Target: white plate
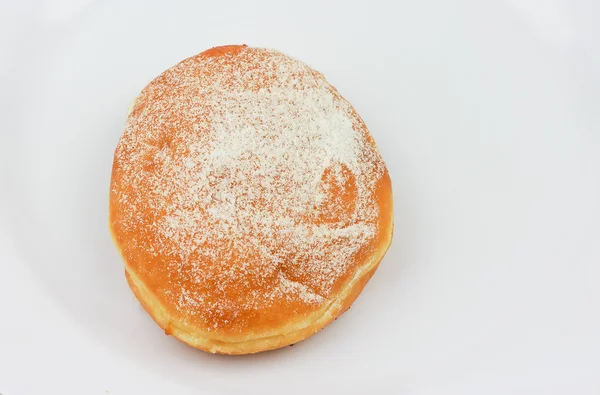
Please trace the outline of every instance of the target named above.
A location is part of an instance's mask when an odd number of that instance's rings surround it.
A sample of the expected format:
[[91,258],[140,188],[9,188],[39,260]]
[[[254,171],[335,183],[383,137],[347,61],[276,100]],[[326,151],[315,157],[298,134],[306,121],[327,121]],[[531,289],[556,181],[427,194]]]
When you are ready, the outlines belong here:
[[[596,1],[404,1],[274,2],[126,2],[74,1],[4,4],[2,9],[0,183],[0,392],[4,395],[57,394],[301,394],[322,393],[483,394],[600,394],[600,31],[595,24],[600,11]],[[213,356],[193,350],[164,335],[139,306],[125,283],[122,265],[107,231],[107,200],[113,150],[121,133],[129,102],[151,78],[180,60],[215,45],[238,43],[277,48],[320,69],[358,109],[380,146],[395,185],[396,231],[394,242],[381,267],[351,311],[311,339],[282,350],[248,357]]]

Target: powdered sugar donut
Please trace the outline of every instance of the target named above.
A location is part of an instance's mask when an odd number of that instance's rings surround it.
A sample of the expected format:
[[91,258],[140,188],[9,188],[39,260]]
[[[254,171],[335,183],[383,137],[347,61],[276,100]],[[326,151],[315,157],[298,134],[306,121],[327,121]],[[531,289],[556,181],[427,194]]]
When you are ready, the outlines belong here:
[[356,111],[318,71],[277,51],[241,46],[216,47],[180,62],[147,85],[134,102],[115,153],[110,192],[110,231],[123,257],[129,285],[146,310],[165,331],[191,346],[214,353],[243,354],[268,350],[295,343],[315,333],[347,309],[370,279],[391,243],[393,223],[391,182],[386,167],[368,130]]

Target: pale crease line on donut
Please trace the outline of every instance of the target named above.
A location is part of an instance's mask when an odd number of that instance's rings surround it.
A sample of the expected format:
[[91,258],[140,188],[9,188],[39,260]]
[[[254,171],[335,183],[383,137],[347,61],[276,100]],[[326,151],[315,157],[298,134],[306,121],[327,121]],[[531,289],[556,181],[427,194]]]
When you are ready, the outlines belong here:
[[130,103],[127,112],[127,116],[129,116],[133,110],[137,101],[137,100],[139,96],[136,96]]

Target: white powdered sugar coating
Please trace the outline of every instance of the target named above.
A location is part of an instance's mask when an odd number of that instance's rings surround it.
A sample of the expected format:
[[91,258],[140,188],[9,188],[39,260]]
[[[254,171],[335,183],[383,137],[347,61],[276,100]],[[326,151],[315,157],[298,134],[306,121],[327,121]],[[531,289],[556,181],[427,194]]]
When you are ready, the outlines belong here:
[[352,108],[322,76],[303,63],[272,50],[245,48],[238,53],[214,57],[197,56],[186,60],[163,74],[141,93],[129,117],[115,157],[119,185],[112,188],[122,208],[118,224],[125,230],[150,235],[132,247],[152,256],[165,256],[164,268],[146,268],[147,273],[166,271],[170,285],[164,293],[180,311],[203,317],[209,327],[216,327],[246,310],[255,310],[282,301],[318,306],[326,301],[337,281],[348,272],[356,254],[376,236],[378,209],[373,190],[386,169],[361,120]]

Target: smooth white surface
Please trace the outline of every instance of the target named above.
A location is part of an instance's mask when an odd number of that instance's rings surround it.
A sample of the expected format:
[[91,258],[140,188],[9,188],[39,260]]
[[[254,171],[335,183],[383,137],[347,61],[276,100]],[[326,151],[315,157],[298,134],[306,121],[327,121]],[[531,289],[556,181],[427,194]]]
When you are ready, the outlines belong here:
[[[0,242],[0,392],[4,395],[57,394],[309,394],[318,393],[487,394],[599,394],[600,382],[600,30],[594,25],[600,10],[595,1],[424,1],[353,1],[133,2],[69,1],[1,4]],[[212,46],[235,43],[277,48],[318,68],[354,104],[379,144],[393,180],[396,210],[395,241],[376,275],[350,311],[313,338],[283,350],[246,357],[211,356],[189,348],[164,335],[136,303],[124,280],[122,264],[107,232],[108,187],[113,150],[121,133],[129,102],[151,78],[182,59]]]

